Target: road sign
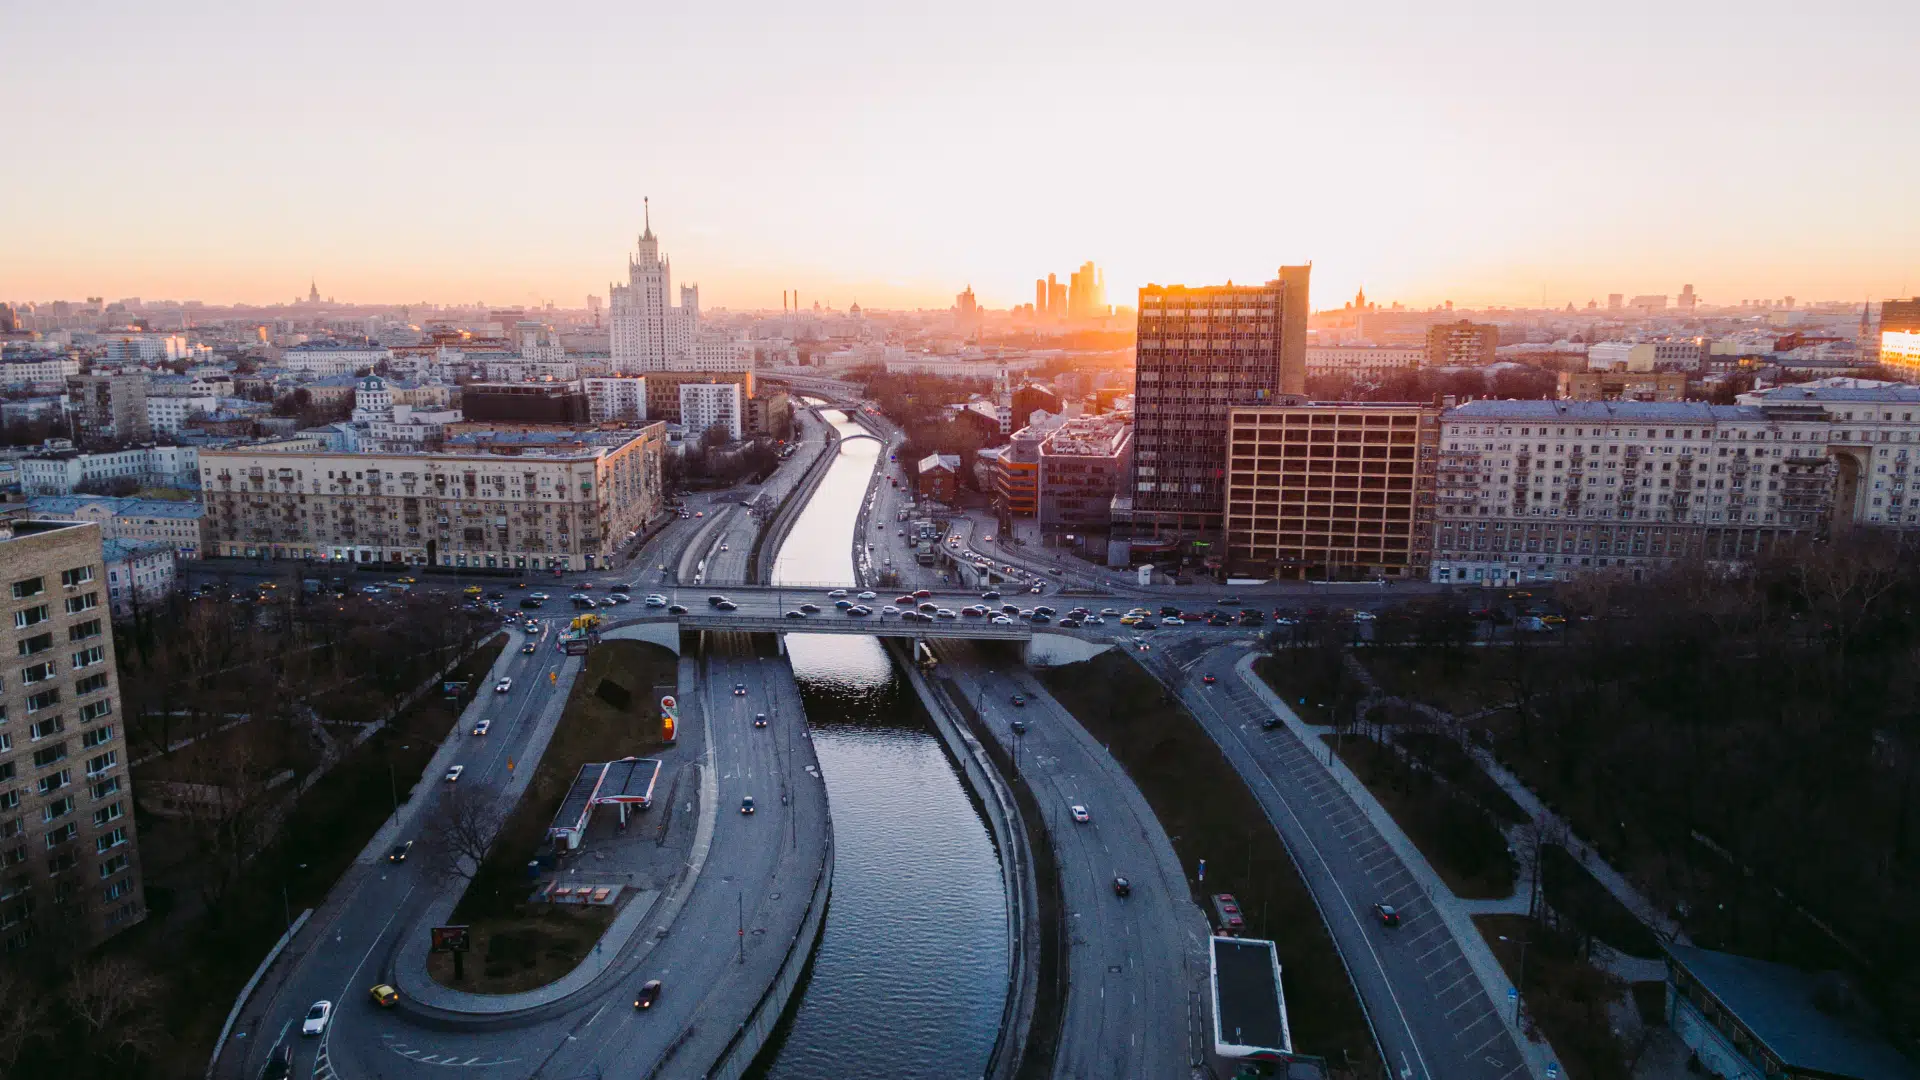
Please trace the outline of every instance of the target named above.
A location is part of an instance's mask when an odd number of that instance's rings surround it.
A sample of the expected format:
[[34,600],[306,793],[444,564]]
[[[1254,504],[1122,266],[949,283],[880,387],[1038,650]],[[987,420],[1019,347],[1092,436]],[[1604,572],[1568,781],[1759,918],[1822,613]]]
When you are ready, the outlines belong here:
[[430,931],[433,952],[465,952],[470,950],[469,926],[464,925],[432,927]]
[[1203,858],[1198,861],[1198,869],[1197,880],[1204,882],[1205,878],[1206,863]]
[[1510,1002],[1517,1001],[1518,997],[1518,992],[1516,988],[1509,987],[1507,991],[1507,998]]
[[1560,1071],[1557,1062],[1551,1062],[1547,1065],[1546,1074],[1547,1080],[1557,1080]]

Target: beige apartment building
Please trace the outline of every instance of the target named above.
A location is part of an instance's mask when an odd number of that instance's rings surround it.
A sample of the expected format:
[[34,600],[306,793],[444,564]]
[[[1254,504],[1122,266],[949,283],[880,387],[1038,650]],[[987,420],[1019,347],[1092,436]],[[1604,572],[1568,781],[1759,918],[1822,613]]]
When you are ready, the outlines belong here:
[[144,913],[123,720],[116,706],[118,690],[100,527],[92,523],[38,518],[19,512],[0,518],[0,583],[9,613],[0,626],[0,788],[0,953],[16,951],[41,940],[84,948],[143,919]]
[[1229,569],[1287,578],[1330,579],[1425,577],[1428,567],[1432,529],[1432,481],[1438,435],[1438,408],[1415,403],[1301,403],[1230,408],[1225,529]]
[[316,449],[313,439],[203,452],[201,459],[207,556],[531,570],[611,568],[617,548],[662,508],[665,423],[619,431],[470,432],[448,439],[444,451],[429,453],[336,453]]

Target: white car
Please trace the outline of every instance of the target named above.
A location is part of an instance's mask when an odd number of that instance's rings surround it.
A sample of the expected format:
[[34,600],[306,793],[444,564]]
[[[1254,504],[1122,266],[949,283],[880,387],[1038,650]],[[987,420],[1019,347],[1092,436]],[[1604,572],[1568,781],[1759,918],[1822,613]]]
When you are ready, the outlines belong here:
[[847,589],[836,589],[831,591],[827,595],[829,599],[845,599],[850,595]]
[[1161,619],[1161,626],[1181,626],[1185,625],[1185,620],[1177,616],[1167,616]]
[[490,719],[480,719],[472,729],[471,734],[475,736],[483,736],[487,735],[490,729]]
[[1083,805],[1075,804],[1070,807],[1071,818],[1074,822],[1083,824],[1090,822],[1090,815],[1087,809]]
[[457,782],[463,774],[465,765],[455,765],[450,767],[445,775],[445,781],[449,783]]
[[893,616],[900,614],[900,610],[896,605],[889,604],[882,606],[881,611],[882,617]]
[[507,693],[511,691],[513,682],[511,677],[503,677],[496,683],[495,690],[496,693]]
[[651,607],[662,607],[667,606],[668,602],[667,598],[663,595],[659,594],[650,594],[645,599],[646,606]]
[[1373,621],[1377,618],[1374,612],[1363,610],[1358,610],[1354,612],[1353,618],[1357,621]]
[[1014,620],[1003,614],[994,616],[991,621],[993,625],[1014,625]]
[[864,591],[857,594],[856,598],[862,601],[871,601],[877,599],[877,594],[871,591]]
[[302,1036],[318,1036],[323,1034],[330,1019],[332,1008],[331,1002],[323,1000],[314,1003],[304,1018],[301,1029]]

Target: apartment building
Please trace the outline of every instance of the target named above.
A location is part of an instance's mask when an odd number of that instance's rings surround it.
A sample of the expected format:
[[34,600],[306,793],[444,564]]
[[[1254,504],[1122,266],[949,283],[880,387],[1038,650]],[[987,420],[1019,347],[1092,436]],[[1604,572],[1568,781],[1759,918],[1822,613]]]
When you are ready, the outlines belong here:
[[1433,367],[1480,367],[1495,363],[1499,342],[1499,331],[1497,325],[1479,324],[1463,319],[1456,322],[1436,324],[1427,328],[1426,365]]
[[1879,363],[1892,374],[1907,381],[1920,380],[1920,296],[1912,299],[1883,301],[1880,313],[1878,344]]
[[342,343],[330,341],[318,341],[296,345],[282,351],[280,366],[293,370],[320,376],[351,376],[392,360],[392,351],[383,347]]
[[143,485],[190,487],[197,482],[198,448],[190,446],[148,446],[97,453],[82,452],[57,441],[48,443],[52,448],[19,459],[22,490],[28,495],[72,495],[81,484],[123,480]]
[[128,374],[97,374],[69,376],[66,381],[69,405],[78,433],[103,439],[145,441],[152,437],[148,411],[148,375],[142,371]]
[[1271,402],[1281,393],[1305,393],[1305,337],[1310,266],[1282,267],[1278,277],[1261,286],[1146,286],[1140,290],[1136,358],[1136,420],[1132,490],[1132,534],[1137,537],[1192,539],[1218,536],[1225,499],[1226,420],[1230,407]]
[[1300,403],[1229,409],[1225,533],[1228,567],[1267,576],[1323,580],[1424,577],[1429,564],[1433,521],[1432,490],[1439,428],[1437,407],[1402,403]]
[[588,404],[588,417],[591,422],[623,421],[634,423],[647,421],[647,381],[645,377],[591,377],[583,380]]
[[680,386],[687,383],[704,384],[732,383],[738,385],[746,398],[756,397],[756,382],[752,371],[727,372],[652,371],[645,377],[646,416],[653,420],[676,424],[682,423]]
[[1590,571],[1628,572],[1637,577],[1691,556],[1723,561],[1749,558],[1792,540],[1823,535],[1829,526],[1836,470],[1826,451],[1832,428],[1825,409],[1807,404],[1714,406],[1702,403],[1595,402],[1482,400],[1445,410],[1437,474],[1438,508],[1431,575],[1433,581],[1493,584],[1562,580]]
[[1860,527],[1920,530],[1920,387],[1841,377],[1747,393],[1737,399],[1740,404],[1775,409],[1794,407],[1819,409],[1827,420],[1825,451],[1835,468],[1832,509],[1834,528]]
[[286,559],[510,569],[597,569],[612,566],[617,545],[660,511],[665,424],[621,431],[468,432],[449,438],[440,453],[331,453],[309,438],[203,452],[201,459],[207,556]]
[[1427,349],[1423,347],[1360,345],[1309,345],[1304,350],[1306,374],[1311,378],[1377,379],[1396,374],[1417,371],[1426,363]]
[[171,547],[180,559],[197,559],[201,550],[204,509],[198,501],[145,499],[128,497],[75,495],[71,496],[40,496],[29,499],[30,512],[40,517],[94,522],[101,527],[103,539],[163,543]]
[[1584,401],[1623,401],[1672,402],[1685,401],[1689,375],[1681,371],[1619,371],[1563,371],[1558,374],[1558,397],[1563,400]]
[[43,940],[62,946],[86,947],[139,921],[144,913],[124,732],[116,708],[118,690],[99,526],[90,523],[44,519],[18,513],[0,518],[0,587],[11,616],[0,622],[0,656],[8,666],[0,686],[0,951],[12,952]]
[[738,383],[683,383],[679,386],[681,423],[688,439],[692,441],[702,440],[711,429],[723,430],[730,441],[739,441],[744,435],[745,411],[743,389]]

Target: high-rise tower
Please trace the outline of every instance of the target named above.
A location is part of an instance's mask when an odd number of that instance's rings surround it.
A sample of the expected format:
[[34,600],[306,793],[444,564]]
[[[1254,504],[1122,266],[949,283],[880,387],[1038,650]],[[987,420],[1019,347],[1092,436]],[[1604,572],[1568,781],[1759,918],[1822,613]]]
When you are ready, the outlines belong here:
[[629,259],[629,282],[625,285],[610,285],[609,319],[612,368],[621,373],[668,369],[670,263],[659,255],[659,243],[650,226],[650,204],[644,199],[645,227],[637,242],[637,253]]

